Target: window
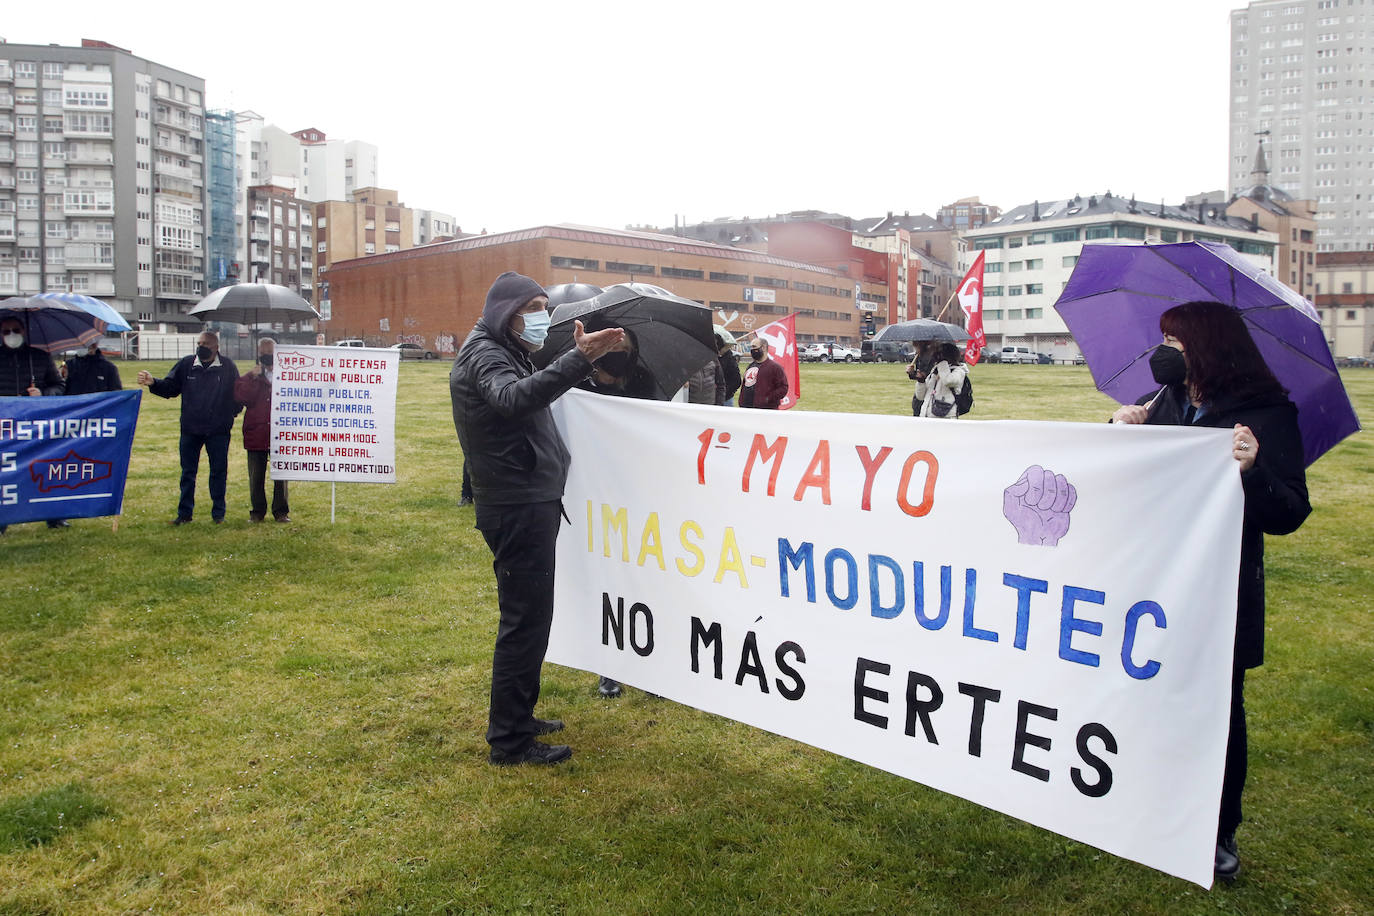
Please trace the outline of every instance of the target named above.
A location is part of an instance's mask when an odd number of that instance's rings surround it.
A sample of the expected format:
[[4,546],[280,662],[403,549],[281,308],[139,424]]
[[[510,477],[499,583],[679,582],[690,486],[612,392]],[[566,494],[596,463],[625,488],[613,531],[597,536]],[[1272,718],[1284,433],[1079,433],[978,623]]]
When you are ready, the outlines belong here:
[[1090,240],[1108,238],[1112,237],[1112,226],[1093,226],[1085,228],[1085,240]]
[[1072,268],[1078,263],[1079,256],[1075,255],[1063,256],[1060,266]]
[[1006,293],[1010,296],[1019,296],[1023,294],[1023,287],[1019,285],[1014,286],[1009,286]]
[[1000,297],[1003,293],[1003,287],[999,286],[991,286],[989,287],[985,287],[984,292],[985,298],[995,296]]
[[37,66],[35,62],[27,61],[16,61],[14,64],[14,74],[17,79],[34,79],[37,75]]
[[1007,313],[1007,318],[1010,320],[1020,320],[1023,316],[1023,309],[1010,309]]
[[[727,282],[743,284],[748,282],[748,275],[714,271],[709,273],[709,280],[719,282]],[[831,295],[835,294],[832,290]]]
[[1073,229],[1057,230],[1052,233],[1052,241],[1056,243],[1062,242],[1077,241],[1080,237],[1080,231],[1077,227]]
[[1345,313],[1345,319],[1349,321],[1353,321],[1357,319],[1357,312],[1353,310],[1347,310]]
[[652,276],[656,274],[656,268],[652,265],[623,262],[606,262],[605,269],[608,272],[614,272]]
[[1026,318],[1030,319],[1043,317],[1043,308],[1029,308],[1025,310]]
[[375,243],[370,242],[366,242],[364,246],[364,254],[371,255],[376,253]]
[[697,269],[685,269],[669,267],[662,267],[660,270],[662,276],[684,279],[704,279],[704,271]]
[[1169,243],[1174,243],[1178,241],[1178,231],[1173,229],[1160,229],[1160,236],[1162,242]]
[[775,288],[786,289],[788,285],[786,280],[763,276],[754,276],[753,281],[755,285],[772,287]]
[[1043,259],[1038,258],[1036,259],[1027,259],[1025,263],[1026,266],[1026,270],[1035,270],[1042,269],[1044,265]]
[[594,271],[599,269],[599,260],[555,256],[550,258],[551,267],[581,269]]
[[1008,248],[1018,248],[1023,246],[1024,242],[1024,237],[1012,237],[1008,239]]
[[1142,226],[1126,225],[1122,224],[1116,226],[1118,238],[1126,238],[1140,240],[1144,240],[1145,236],[1145,228]]
[[1013,261],[1008,263],[1008,272],[1019,272],[1023,270],[1024,266],[1024,262],[1020,261]]
[[974,240],[974,250],[1003,249],[1003,240],[1000,236],[995,238],[980,238]]
[[1042,294],[1044,291],[1043,283],[1026,284],[1026,294]]

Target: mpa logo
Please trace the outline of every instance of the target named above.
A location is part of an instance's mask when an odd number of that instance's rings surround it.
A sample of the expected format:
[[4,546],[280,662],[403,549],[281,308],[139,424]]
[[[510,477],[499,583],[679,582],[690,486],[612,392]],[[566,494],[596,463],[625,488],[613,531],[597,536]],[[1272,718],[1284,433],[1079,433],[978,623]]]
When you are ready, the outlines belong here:
[[30,463],[29,469],[31,478],[42,493],[60,489],[75,490],[92,483],[110,478],[112,474],[112,462],[83,457],[70,449],[62,458],[37,460]]
[[284,351],[278,350],[275,355],[275,362],[277,366],[290,369],[308,368],[315,366],[315,358],[295,351]]

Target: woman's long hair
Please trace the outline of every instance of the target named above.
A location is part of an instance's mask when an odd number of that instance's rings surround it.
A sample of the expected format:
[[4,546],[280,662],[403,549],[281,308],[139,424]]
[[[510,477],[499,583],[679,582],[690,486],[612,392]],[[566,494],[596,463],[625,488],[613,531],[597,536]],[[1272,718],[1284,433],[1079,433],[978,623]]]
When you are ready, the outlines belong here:
[[1183,344],[1188,367],[1187,381],[1192,395],[1205,403],[1222,397],[1243,398],[1272,393],[1287,394],[1264,360],[1252,338],[1238,309],[1213,301],[1194,301],[1172,307],[1161,315],[1160,328],[1163,333],[1175,337]]

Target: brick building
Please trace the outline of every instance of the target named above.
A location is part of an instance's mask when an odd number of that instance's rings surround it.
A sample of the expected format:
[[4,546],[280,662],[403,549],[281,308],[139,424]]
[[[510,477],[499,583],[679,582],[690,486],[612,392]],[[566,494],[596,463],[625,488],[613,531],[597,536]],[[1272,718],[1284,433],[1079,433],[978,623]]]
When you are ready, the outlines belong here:
[[[799,342],[832,341],[857,346],[863,326],[854,299],[884,304],[888,301],[887,258],[883,253],[855,249],[859,256],[833,267],[684,238],[643,232],[560,225],[475,237],[333,263],[326,277],[329,287],[328,319],[320,324],[328,340],[362,338],[374,346],[411,341],[443,353],[453,353],[480,316],[488,286],[504,270],[516,270],[547,286],[576,281],[604,287],[630,281],[653,283],[713,308],[718,322],[741,334],[795,312]],[[878,327],[885,323],[885,313],[878,313]]]
[[414,212],[399,202],[397,191],[367,186],[353,191],[348,200],[326,200],[315,204],[314,220],[317,269],[323,274],[334,262],[411,248],[414,244]]

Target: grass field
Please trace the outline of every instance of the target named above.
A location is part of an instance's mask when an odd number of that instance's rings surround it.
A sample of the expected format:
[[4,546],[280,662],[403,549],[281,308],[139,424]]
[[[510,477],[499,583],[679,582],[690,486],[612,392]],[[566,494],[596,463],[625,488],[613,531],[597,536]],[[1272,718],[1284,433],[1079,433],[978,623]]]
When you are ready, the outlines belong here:
[[[202,475],[196,523],[175,529],[177,402],[145,396],[119,530],[106,519],[76,520],[68,531],[22,524],[0,539],[0,914],[484,913],[845,913],[1364,914],[1374,912],[1374,613],[1374,438],[1352,436],[1308,471],[1314,514],[1299,533],[1268,541],[1269,660],[1249,681],[1251,764],[1240,881],[1208,891],[843,758],[636,691],[603,702],[591,674],[547,665],[541,711],[567,720],[574,761],[551,770],[488,767],[483,736],[495,603],[488,552],[457,499],[460,458],[450,419],[446,364],[401,365],[397,486],[340,485],[337,524],[330,525],[328,484],[292,484],[292,525],[248,524],[243,456],[237,430],[231,452],[228,524],[210,526]],[[1112,408],[1081,367],[993,366],[976,368],[976,417],[1103,421]],[[910,385],[899,366],[806,365],[802,408],[909,415]],[[1374,370],[1349,370],[1346,381],[1362,417],[1374,418]]]

